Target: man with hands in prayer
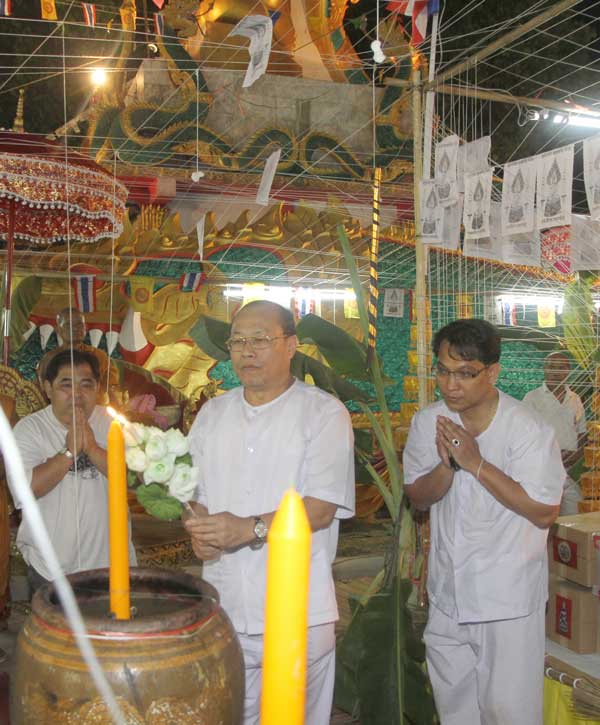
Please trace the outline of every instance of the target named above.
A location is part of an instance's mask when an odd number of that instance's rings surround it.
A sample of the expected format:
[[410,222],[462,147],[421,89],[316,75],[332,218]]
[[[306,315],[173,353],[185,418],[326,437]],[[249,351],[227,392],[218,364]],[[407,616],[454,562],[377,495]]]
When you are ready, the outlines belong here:
[[406,493],[416,507],[431,511],[431,543],[428,578],[429,616],[424,636],[429,674],[442,725],[542,725],[542,715],[545,606],[548,594],[547,533],[558,513],[565,475],[559,448],[552,430],[535,411],[494,387],[500,371],[500,335],[494,326],[480,319],[456,320],[437,332],[433,346],[437,360],[434,370],[442,399],[414,414],[403,458]]

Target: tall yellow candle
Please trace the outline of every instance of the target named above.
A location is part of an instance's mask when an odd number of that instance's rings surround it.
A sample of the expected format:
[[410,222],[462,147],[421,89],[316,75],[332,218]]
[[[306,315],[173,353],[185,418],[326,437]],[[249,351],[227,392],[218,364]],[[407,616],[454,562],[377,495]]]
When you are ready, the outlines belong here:
[[297,492],[291,490],[286,493],[274,518],[268,536],[268,557],[261,710],[261,725],[302,725],[304,721],[306,677],[307,637],[307,620],[311,541],[311,530],[302,499]]
[[116,619],[130,619],[130,593],[129,570],[127,489],[124,436],[120,424],[117,420],[112,420],[108,435],[108,447],[107,451],[108,473],[109,542],[109,557],[110,567],[109,580],[110,610]]

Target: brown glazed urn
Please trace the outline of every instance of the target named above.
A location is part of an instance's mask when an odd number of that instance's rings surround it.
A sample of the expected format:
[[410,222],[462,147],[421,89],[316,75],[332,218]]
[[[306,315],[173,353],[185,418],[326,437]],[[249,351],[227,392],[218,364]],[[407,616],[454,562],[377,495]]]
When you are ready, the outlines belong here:
[[[244,669],[241,649],[231,622],[220,606],[217,592],[211,585],[186,573],[157,569],[132,568],[130,577],[132,618],[126,621],[109,618],[108,569],[80,572],[69,577],[97,656],[117,697],[127,725],[238,725],[242,722],[244,689]],[[52,584],[40,588],[33,597],[31,613],[19,634],[16,655],[16,672],[11,691],[11,725],[34,725],[66,723],[70,725],[112,725],[113,721],[87,670]]]

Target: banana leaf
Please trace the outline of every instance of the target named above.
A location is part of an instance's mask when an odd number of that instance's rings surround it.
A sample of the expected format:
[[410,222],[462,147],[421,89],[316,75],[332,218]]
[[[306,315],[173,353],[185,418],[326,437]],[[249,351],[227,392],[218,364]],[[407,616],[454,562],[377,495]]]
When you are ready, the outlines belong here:
[[23,335],[29,328],[29,316],[33,308],[40,298],[42,290],[42,278],[35,276],[30,276],[21,281],[11,296],[10,348],[13,355],[24,343]]
[[366,359],[366,346],[345,331],[333,324],[315,315],[309,314],[302,318],[297,325],[297,335],[301,343],[311,343],[316,345],[331,367],[339,374],[359,380],[370,380],[370,375],[367,370]]
[[131,397],[144,392],[151,392],[153,391],[143,384],[144,382],[158,386],[164,390],[167,395],[171,398],[174,404],[183,404],[186,399],[179,391],[164,378],[154,374],[153,372],[133,363],[121,359],[111,358],[111,365],[116,366],[121,382],[125,383]]
[[539,350],[550,352],[560,349],[564,347],[561,337],[540,329],[521,326],[497,326],[503,341],[517,341],[530,343]]
[[562,320],[564,336],[567,348],[580,366],[588,370],[597,352],[596,338],[592,322],[594,307],[591,291],[591,281],[580,279],[567,285],[564,294],[564,302]]
[[225,343],[230,337],[231,324],[208,316],[201,316],[195,324],[190,329],[188,333],[191,338],[206,354],[218,361],[226,361],[230,359],[230,355]]

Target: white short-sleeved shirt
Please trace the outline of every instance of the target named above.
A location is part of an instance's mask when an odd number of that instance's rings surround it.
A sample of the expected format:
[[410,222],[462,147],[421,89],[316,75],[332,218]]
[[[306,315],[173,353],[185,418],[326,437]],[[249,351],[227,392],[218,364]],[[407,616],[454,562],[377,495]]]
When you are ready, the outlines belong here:
[[561,403],[545,384],[531,391],[524,397],[523,402],[535,409],[554,430],[561,450],[570,451],[578,450],[578,436],[586,432],[586,422],[584,406],[579,396],[567,386],[564,399]]
[[[461,470],[454,474],[452,485],[442,499],[431,506],[431,545],[429,561],[428,593],[435,606],[460,623],[491,621],[525,616],[543,604],[547,597],[547,533],[501,504],[468,472]],[[490,426],[476,439],[482,456],[522,486],[531,498],[544,504],[559,505],[566,476],[559,449],[552,429],[529,407],[499,391],[498,408]],[[409,486],[440,463],[435,441],[436,418],[442,414],[462,426],[459,414],[449,410],[442,400],[420,411],[413,417],[403,459],[405,484]]]
[[[331,567],[337,548],[339,519],[353,516],[355,498],[354,479],[353,436],[350,417],[344,405],[332,396],[315,387],[296,380],[281,396],[263,406],[252,406],[246,402],[241,387],[212,399],[202,407],[189,433],[191,453],[200,473],[196,497],[212,514],[227,511],[243,517],[267,513],[277,508],[285,491],[294,486],[302,497],[309,496],[338,505],[336,516],[329,527],[313,533],[312,542],[308,624],[312,626],[335,621],[338,617]],[[223,553],[218,560],[204,562],[203,577],[217,588],[224,608],[238,633],[263,634],[267,554],[266,545],[255,551],[247,546],[230,553]]]
[[[108,481],[94,466],[77,472],[70,472],[49,492],[36,500],[43,519],[63,571],[67,574],[90,569],[109,567],[108,500]],[[13,429],[30,485],[34,468],[56,455],[65,445],[67,429],[54,415],[51,405],[20,420]],[[29,522],[25,514],[17,534],[17,545],[27,563],[46,579],[53,578],[33,538]],[[96,406],[89,419],[90,426],[99,445],[106,448],[108,430],[112,419],[103,406]],[[21,509],[21,503],[10,477],[8,482],[16,507]],[[130,540],[129,548],[130,564],[136,564],[135,551]]]

